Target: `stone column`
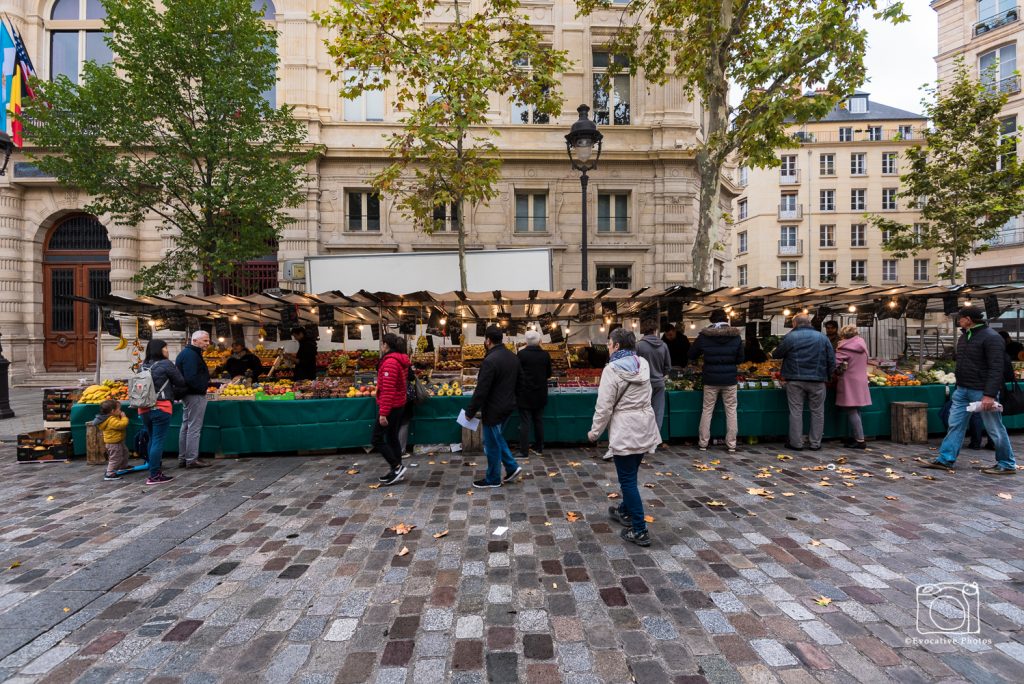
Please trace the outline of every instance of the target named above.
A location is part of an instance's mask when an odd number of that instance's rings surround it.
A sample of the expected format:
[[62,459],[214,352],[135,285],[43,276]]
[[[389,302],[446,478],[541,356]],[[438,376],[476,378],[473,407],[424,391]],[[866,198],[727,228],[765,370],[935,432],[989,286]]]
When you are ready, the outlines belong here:
[[133,299],[136,291],[136,284],[132,279],[138,271],[140,264],[140,251],[139,226],[131,226],[119,225],[113,222],[105,222],[111,246],[110,255],[110,272],[111,294]]

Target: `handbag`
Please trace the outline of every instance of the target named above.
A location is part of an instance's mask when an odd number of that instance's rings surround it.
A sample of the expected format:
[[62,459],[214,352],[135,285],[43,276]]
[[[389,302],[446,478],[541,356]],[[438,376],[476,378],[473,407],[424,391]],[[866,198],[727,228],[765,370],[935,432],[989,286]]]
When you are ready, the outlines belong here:
[[1004,390],[999,400],[1003,408],[1002,412],[1004,416],[1009,416],[1018,415],[1024,412],[1024,390],[1017,381],[1013,381],[1010,385],[1011,389]]

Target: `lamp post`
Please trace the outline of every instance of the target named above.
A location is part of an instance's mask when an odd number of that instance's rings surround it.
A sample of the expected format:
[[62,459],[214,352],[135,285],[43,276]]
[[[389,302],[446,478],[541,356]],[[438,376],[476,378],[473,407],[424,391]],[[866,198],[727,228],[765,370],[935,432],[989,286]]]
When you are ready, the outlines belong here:
[[565,136],[568,155],[573,169],[581,171],[582,215],[581,254],[582,265],[581,287],[584,291],[589,289],[588,275],[587,240],[588,223],[587,216],[587,192],[589,179],[588,172],[596,169],[601,152],[603,135],[598,131],[596,123],[589,118],[590,107],[582,103],[577,109],[580,118],[572,125],[570,132]]
[[[3,355],[2,345],[0,345],[0,419],[15,417],[15,412],[10,408],[9,385],[8,377],[10,362]],[[0,176],[5,175],[11,155],[15,148],[13,141],[6,132],[0,131],[0,153],[3,159],[0,168]]]

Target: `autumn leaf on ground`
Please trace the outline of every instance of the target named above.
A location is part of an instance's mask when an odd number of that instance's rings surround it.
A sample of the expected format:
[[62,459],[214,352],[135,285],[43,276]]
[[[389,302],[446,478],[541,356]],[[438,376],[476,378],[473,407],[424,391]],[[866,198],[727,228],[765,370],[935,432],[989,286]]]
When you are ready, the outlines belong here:
[[656,474],[654,475],[661,477],[665,475],[665,473],[659,471],[654,473]]
[[788,461],[793,460],[793,457],[788,455],[783,454],[779,454],[776,458],[780,461]]
[[655,518],[653,516],[649,515],[645,515],[644,517],[644,521],[648,523],[652,523],[655,522]]
[[827,466],[823,465],[818,465],[810,468],[811,471],[813,471],[817,472],[827,470]]
[[400,557],[407,555],[409,553],[409,549],[407,547],[403,546],[401,550],[396,554]]
[[710,507],[725,507],[726,505],[725,503],[720,501],[714,500],[710,501],[706,505]]
[[795,496],[795,493],[791,492],[786,492],[782,493],[782,496],[786,497],[790,497]]
[[17,568],[21,566],[21,562],[19,561],[14,561],[9,565],[8,569],[13,569]]
[[578,513],[571,511],[566,513],[566,519],[570,522],[575,522],[581,519],[582,516]]
[[839,465],[843,465],[843,464],[847,463],[847,459],[845,456],[841,456],[835,460],[835,463]]
[[399,523],[393,527],[389,528],[393,531],[398,535],[405,535],[412,531],[417,526],[413,525],[409,525],[405,523]]
[[854,483],[848,482],[843,482],[842,484],[847,487],[854,487],[855,485]]
[[833,486],[833,484],[823,479],[817,484],[820,486],[824,487],[828,487]]
[[368,485],[369,488],[373,490],[379,489],[382,485],[379,483],[376,483]]
[[731,480],[733,479],[731,475],[722,475],[721,478],[723,480]]
[[655,486],[653,483],[645,483],[642,485],[646,488],[652,489],[656,487]]
[[544,524],[544,526],[551,526],[554,524],[549,521],[545,521]]
[[620,494],[613,492],[607,495],[608,500],[609,499],[616,499],[620,498]]
[[828,606],[832,601],[832,599],[824,596],[819,596],[815,601],[816,604],[820,606]]
[[573,468],[577,468],[581,466],[582,464],[581,462],[571,461],[567,464]]
[[665,476],[671,477],[675,474],[674,473],[670,471],[666,471],[665,474]]
[[435,461],[428,461],[428,465],[434,465],[435,463]]
[[820,541],[811,539],[810,544],[812,546],[819,546],[823,543]]
[[887,500],[894,501],[899,499],[899,497],[895,496],[885,496],[886,501]]
[[720,464],[720,460],[718,459],[710,461],[710,463],[712,466],[716,466]]
[[863,477],[873,477],[872,473],[866,471],[859,474]]
[[350,469],[345,472],[350,475],[355,475],[359,473],[359,469]]
[[891,460],[892,458],[893,457],[887,454],[884,454],[882,455],[884,459]]
[[551,471],[547,473],[548,477],[554,477],[558,475],[559,474],[558,471]]
[[703,463],[698,463],[693,465],[695,469],[702,472],[712,471],[716,469]]
[[924,475],[922,479],[933,481],[935,481],[938,479],[931,475]]
[[53,501],[55,497],[51,495],[47,497],[47,501]]
[[1012,500],[1012,494],[1003,492],[997,494],[998,497],[1007,500]]
[[446,536],[449,534],[449,530],[445,529],[445,530],[432,534],[433,538],[438,539]]
[[448,464],[448,461],[444,460],[440,461],[441,464]]
[[771,491],[763,488],[749,488],[746,490],[748,494],[760,496],[769,496],[773,493]]

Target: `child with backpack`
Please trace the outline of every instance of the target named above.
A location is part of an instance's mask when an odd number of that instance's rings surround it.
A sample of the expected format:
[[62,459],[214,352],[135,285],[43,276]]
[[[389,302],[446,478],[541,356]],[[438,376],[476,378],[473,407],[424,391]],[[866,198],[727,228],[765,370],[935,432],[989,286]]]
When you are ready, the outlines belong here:
[[107,399],[100,404],[100,411],[93,423],[102,433],[108,461],[103,481],[116,481],[120,479],[118,471],[126,469],[128,465],[128,452],[125,442],[125,435],[128,423],[128,417],[121,411],[121,407],[118,401]]
[[147,461],[150,470],[146,485],[164,484],[174,478],[162,473],[162,460],[165,439],[173,412],[173,399],[187,388],[185,380],[178,368],[169,358],[169,350],[164,340],[151,340],[148,344],[140,373],[133,378],[129,391],[129,403],[137,408],[149,438]]

